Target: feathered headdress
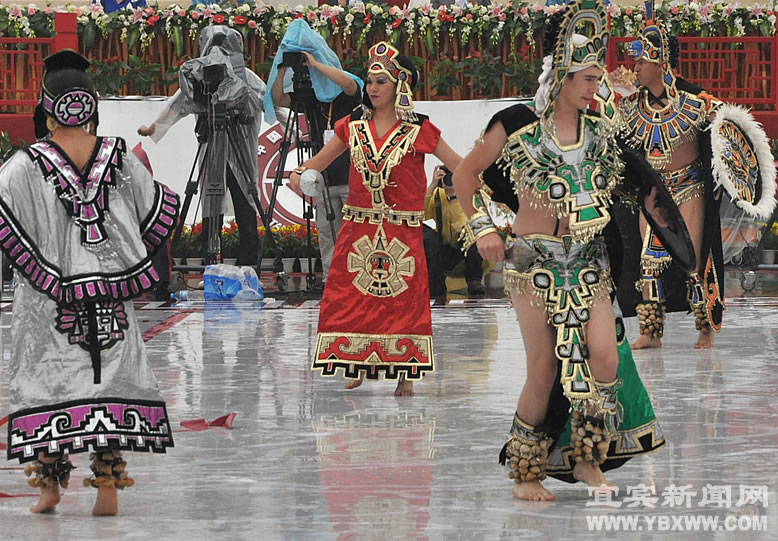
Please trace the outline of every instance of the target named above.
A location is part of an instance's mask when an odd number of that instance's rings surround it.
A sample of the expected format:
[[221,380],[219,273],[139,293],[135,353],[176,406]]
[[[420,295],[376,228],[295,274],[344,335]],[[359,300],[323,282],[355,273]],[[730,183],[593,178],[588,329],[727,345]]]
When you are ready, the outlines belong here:
[[657,19],[653,0],[646,0],[645,5],[646,13],[643,26],[640,34],[640,38],[630,43],[628,53],[632,60],[636,61],[640,59],[661,65],[663,73],[663,82],[668,101],[673,102],[677,101],[676,79],[672,71],[672,67],[676,62],[677,51],[663,23]]
[[[550,53],[544,60],[544,71],[539,80],[541,84],[536,100],[536,109],[542,121],[548,122],[552,116],[553,104],[569,74],[594,66],[606,71],[607,49],[609,34],[607,24],[607,14],[604,6],[600,0],[577,0],[567,6],[566,10],[552,19],[546,30],[545,50]],[[601,104],[601,115],[610,121],[615,117],[615,94],[610,87],[607,77],[604,77],[595,98]]]

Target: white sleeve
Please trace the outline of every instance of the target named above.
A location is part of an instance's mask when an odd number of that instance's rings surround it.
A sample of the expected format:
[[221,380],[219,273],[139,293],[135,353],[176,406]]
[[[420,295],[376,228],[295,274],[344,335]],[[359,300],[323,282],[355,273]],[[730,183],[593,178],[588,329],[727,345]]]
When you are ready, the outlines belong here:
[[154,122],[155,126],[155,132],[149,137],[157,144],[172,126],[187,115],[175,111],[175,104],[182,99],[180,88],[168,101],[165,107],[158,117]]

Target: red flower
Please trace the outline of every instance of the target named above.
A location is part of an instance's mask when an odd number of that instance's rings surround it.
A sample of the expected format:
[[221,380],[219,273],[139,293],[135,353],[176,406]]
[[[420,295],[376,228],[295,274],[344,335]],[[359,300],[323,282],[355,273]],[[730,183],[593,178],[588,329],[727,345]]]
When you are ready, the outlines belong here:
[[235,24],[242,25],[247,23],[248,19],[244,16],[239,15],[234,17],[234,20]]
[[226,20],[225,19],[224,15],[221,14],[217,14],[213,16],[213,21],[216,23],[222,23]]
[[147,24],[154,26],[153,25],[161,18],[157,15],[152,16],[147,19]]
[[363,21],[364,24],[369,24],[371,21],[371,13],[367,13],[367,14]]
[[395,29],[400,27],[403,21],[401,20],[403,19],[396,19],[392,22],[391,26]]
[[304,16],[304,14],[302,13],[297,13],[294,18],[296,19],[303,18]]

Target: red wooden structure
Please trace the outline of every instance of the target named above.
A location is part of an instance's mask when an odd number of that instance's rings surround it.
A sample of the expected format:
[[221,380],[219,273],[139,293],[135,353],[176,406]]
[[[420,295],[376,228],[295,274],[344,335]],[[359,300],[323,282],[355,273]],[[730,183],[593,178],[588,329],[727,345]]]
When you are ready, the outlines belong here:
[[14,143],[20,139],[32,143],[35,139],[31,112],[18,112],[31,110],[39,101],[43,68],[43,59],[54,52],[67,48],[78,50],[77,19],[75,13],[55,13],[55,38],[0,38],[0,131],[7,131]]
[[[677,75],[702,87],[717,97],[725,101],[749,107],[757,121],[761,122],[770,138],[778,138],[778,50],[778,35],[770,37],[679,37],[680,54]],[[624,45],[635,39],[629,38],[612,38],[609,44],[608,64],[610,71],[621,65],[630,68],[633,64],[626,54]]]

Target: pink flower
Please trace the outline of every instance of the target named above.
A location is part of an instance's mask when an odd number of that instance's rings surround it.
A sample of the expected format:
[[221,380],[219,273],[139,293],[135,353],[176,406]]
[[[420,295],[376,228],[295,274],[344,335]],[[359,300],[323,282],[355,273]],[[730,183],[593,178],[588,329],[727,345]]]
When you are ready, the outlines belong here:
[[307,19],[309,22],[313,22],[316,20],[317,16],[317,14],[313,11],[309,11],[307,15]]
[[202,11],[202,16],[207,17],[205,18],[211,17],[213,12],[209,9],[207,8]]
[[499,16],[502,11],[501,7],[499,6],[494,6],[492,9],[492,16],[495,17],[499,17]]
[[472,20],[472,15],[471,13],[467,13],[465,16],[466,19],[471,20]]
[[133,11],[133,23],[137,23],[142,20],[143,20],[143,11],[139,9]]
[[97,4],[92,4],[90,8],[90,11],[93,13],[102,13],[103,11],[103,9],[101,5]]
[[752,13],[754,17],[760,17],[763,13],[763,9],[762,7],[758,5],[754,5],[751,9],[752,9]]
[[608,14],[610,17],[614,17],[618,15],[619,9],[614,3],[610,3],[607,7],[606,10]]
[[47,7],[44,9],[44,13],[47,15],[53,13],[53,9],[51,7]]
[[354,6],[355,11],[356,11],[361,14],[365,14],[365,7],[364,3],[360,2]]
[[192,19],[197,20],[199,19],[201,15],[199,11],[192,11],[191,14]]
[[33,7],[29,7],[27,11],[28,15],[33,16],[31,15],[35,15],[36,11],[37,10]]
[[149,7],[144,10],[146,14],[146,15],[151,16],[155,14],[155,12],[154,8]]
[[625,11],[626,15],[631,16],[633,13],[633,9],[630,7],[628,7]]
[[252,29],[254,29],[258,26],[257,25],[256,21],[253,20],[249,20],[247,24],[248,27]]
[[520,9],[520,14],[523,15],[527,15],[528,13],[528,8],[525,6]]
[[9,16],[12,18],[19,18],[22,16],[22,12],[20,8],[16,5],[14,5],[9,11]]
[[711,12],[711,8],[709,4],[705,4],[700,7],[699,13],[701,17],[707,17],[709,16]]
[[184,10],[180,10],[178,13],[179,16],[181,17],[185,17],[186,15],[186,11]]
[[504,21],[507,19],[507,15],[503,12],[501,12],[498,17],[498,18],[500,21]]

